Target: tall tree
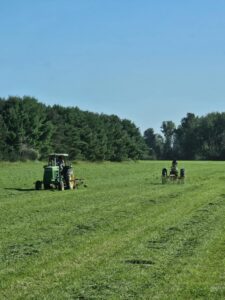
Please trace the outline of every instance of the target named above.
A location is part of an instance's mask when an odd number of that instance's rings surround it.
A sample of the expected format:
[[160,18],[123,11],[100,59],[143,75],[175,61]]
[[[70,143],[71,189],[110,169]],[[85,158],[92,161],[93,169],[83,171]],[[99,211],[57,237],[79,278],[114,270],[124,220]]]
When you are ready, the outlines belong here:
[[182,159],[195,159],[197,156],[200,141],[199,138],[198,130],[199,124],[199,118],[197,117],[192,113],[187,113],[186,117],[181,120],[181,123],[178,127],[175,133],[174,151],[176,152],[177,156],[178,157]]
[[161,128],[161,130],[163,134],[165,139],[163,153],[163,158],[166,159],[172,159],[173,157],[173,151],[174,139],[175,131],[176,127],[174,122],[170,121],[163,121]]
[[147,146],[149,150],[149,157],[152,159],[158,159],[162,158],[164,142],[163,143],[163,138],[161,135],[157,134],[154,133],[154,129],[152,128],[148,128],[148,129],[144,131],[144,139]]

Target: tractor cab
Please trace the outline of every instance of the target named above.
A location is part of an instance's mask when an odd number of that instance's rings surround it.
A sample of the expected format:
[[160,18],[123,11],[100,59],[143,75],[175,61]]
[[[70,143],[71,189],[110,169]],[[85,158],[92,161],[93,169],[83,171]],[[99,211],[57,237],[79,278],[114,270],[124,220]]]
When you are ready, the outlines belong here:
[[50,154],[49,157],[48,162],[48,166],[71,166],[71,164],[68,159],[68,154],[63,153],[65,154],[58,153],[60,154],[54,153],[52,154]]

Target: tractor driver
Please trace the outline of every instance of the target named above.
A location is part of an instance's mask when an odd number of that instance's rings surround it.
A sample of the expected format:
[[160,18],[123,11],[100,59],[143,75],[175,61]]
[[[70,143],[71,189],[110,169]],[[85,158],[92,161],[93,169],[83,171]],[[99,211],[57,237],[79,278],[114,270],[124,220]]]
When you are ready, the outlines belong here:
[[170,175],[173,175],[178,176],[178,171],[177,162],[178,161],[174,160],[173,159],[172,164],[170,172]]
[[63,171],[63,167],[65,166],[65,162],[62,156],[59,156],[57,163],[57,165],[58,165],[61,172]]

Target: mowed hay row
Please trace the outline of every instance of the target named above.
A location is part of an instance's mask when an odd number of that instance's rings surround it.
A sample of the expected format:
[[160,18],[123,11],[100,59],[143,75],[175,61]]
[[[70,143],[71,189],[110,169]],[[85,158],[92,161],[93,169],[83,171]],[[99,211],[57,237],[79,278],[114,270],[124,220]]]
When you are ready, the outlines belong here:
[[186,173],[185,184],[161,184],[161,171],[163,167],[169,168],[171,162],[152,161],[142,162],[108,163],[78,163],[73,166],[78,177],[85,178],[88,187],[72,191],[43,190],[34,191],[34,182],[42,177],[42,163],[1,163],[0,186],[0,218],[1,222],[0,265],[0,299],[174,299],[219,299],[225,297],[224,273],[225,217],[225,162],[179,162],[179,167],[185,167]]

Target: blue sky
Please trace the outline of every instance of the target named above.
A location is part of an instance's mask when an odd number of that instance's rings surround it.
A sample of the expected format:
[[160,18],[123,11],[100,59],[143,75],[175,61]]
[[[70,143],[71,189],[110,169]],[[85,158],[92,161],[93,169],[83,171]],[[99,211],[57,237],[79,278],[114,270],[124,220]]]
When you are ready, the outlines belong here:
[[0,0],[0,97],[11,95],[31,95],[48,104],[60,104],[66,106],[77,106],[82,109],[101,113],[114,114],[131,120],[143,131],[151,126],[159,133],[162,121],[173,120],[178,124],[188,111],[200,115],[215,111],[225,111],[225,0],[191,0],[187,1],[177,0],[23,0]]

